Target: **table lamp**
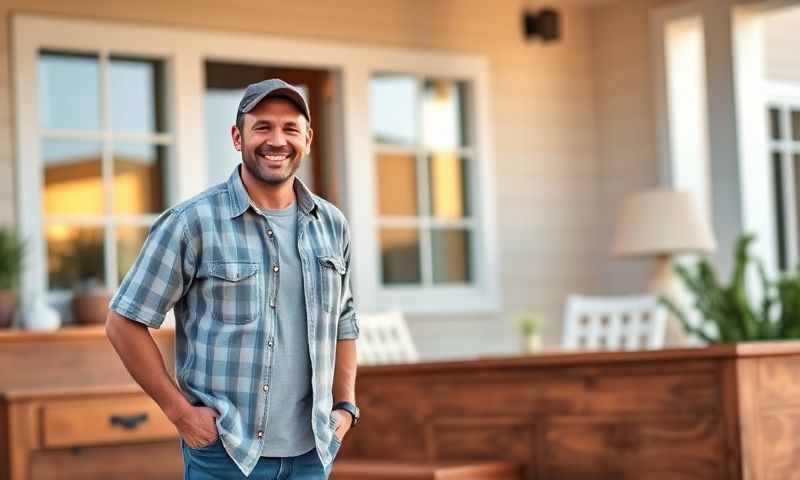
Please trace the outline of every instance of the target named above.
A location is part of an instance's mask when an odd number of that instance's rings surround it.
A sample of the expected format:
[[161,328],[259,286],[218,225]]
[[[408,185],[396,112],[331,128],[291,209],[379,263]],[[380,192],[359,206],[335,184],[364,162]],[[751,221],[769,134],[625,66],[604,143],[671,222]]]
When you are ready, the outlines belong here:
[[[686,253],[710,253],[717,247],[708,221],[701,214],[694,194],[687,191],[678,191],[667,189],[657,189],[634,194],[625,199],[619,218],[612,250],[615,257],[638,258],[656,257],[657,267],[648,287],[648,292],[657,295],[664,295],[670,298],[678,305],[684,304],[686,295],[673,271],[672,262],[675,255]],[[681,326],[676,319],[669,316],[667,330],[667,343],[672,345],[686,343],[686,337]]]

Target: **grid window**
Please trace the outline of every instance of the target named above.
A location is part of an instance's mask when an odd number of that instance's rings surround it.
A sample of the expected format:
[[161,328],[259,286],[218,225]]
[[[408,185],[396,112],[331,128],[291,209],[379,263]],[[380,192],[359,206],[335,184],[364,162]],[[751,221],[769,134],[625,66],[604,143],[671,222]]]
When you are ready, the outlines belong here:
[[404,286],[433,287],[441,285],[469,285],[473,283],[476,220],[473,215],[472,200],[475,194],[471,181],[476,159],[471,140],[469,105],[470,85],[463,81],[398,74],[375,74],[371,81],[371,126],[375,158],[377,205],[377,235],[379,247],[381,279],[383,286]]
[[165,127],[163,89],[163,64],[158,60],[113,55],[103,52],[92,54],[41,50],[38,59],[39,120],[43,171],[42,202],[49,290],[70,289],[87,282],[114,289],[130,266],[143,241],[147,227],[167,205],[168,158],[173,139]]
[[781,271],[786,271],[800,266],[800,215],[800,105],[786,102],[773,102],[768,111],[769,119],[770,154],[775,211],[776,239],[778,266]]

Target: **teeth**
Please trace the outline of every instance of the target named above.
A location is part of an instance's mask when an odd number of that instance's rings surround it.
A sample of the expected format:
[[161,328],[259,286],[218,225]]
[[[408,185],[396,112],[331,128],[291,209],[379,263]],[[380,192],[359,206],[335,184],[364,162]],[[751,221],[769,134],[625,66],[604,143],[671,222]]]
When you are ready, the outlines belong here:
[[286,159],[290,155],[261,155],[265,158],[271,161],[278,161]]

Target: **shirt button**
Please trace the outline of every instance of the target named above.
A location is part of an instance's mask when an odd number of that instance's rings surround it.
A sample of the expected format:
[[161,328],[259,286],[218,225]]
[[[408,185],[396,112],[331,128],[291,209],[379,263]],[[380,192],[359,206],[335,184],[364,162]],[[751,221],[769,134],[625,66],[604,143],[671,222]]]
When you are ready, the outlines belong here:
[[271,230],[267,230],[267,235],[270,237],[274,236],[273,235],[273,231],[270,229]]
[[264,437],[263,436],[263,431],[258,431],[257,433],[257,437],[260,438]]
[[279,267],[280,266],[277,265],[273,266],[273,270],[274,272],[278,272],[279,271]]
[[273,342],[271,340],[269,341],[268,341],[267,345],[270,349],[273,345]]
[[263,390],[264,392],[268,392],[269,388],[269,385],[263,385]]
[[275,308],[275,302],[274,300],[270,300],[269,305],[270,307]]

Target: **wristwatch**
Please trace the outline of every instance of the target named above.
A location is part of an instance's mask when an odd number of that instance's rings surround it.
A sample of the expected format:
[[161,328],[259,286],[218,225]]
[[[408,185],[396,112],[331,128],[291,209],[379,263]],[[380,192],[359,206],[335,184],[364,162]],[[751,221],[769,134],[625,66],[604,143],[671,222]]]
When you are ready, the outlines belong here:
[[352,422],[351,427],[355,427],[359,420],[360,416],[360,411],[358,407],[354,404],[350,402],[344,401],[340,401],[333,406],[333,410],[343,410],[350,414],[352,418]]

